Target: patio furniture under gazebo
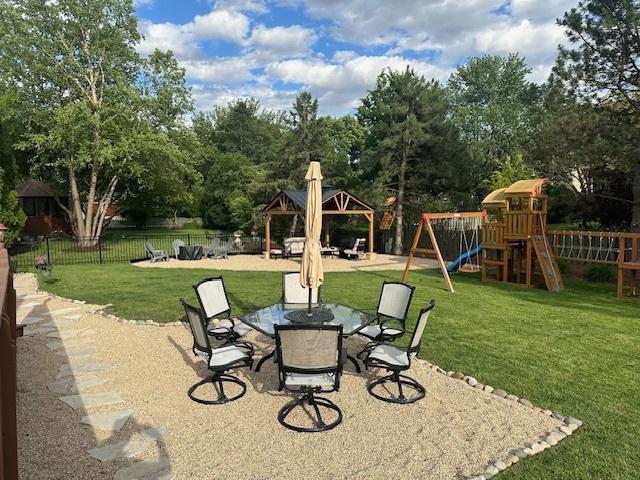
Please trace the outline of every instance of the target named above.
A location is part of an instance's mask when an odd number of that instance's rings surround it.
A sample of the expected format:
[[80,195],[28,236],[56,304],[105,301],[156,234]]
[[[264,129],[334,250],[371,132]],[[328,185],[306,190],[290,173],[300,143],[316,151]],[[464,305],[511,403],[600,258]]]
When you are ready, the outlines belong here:
[[[369,223],[368,253],[372,255],[374,251],[374,226],[375,210],[371,207],[347,191],[323,188],[322,193],[322,217],[337,215],[363,215]],[[267,205],[264,209],[266,246],[265,251],[265,258],[269,258],[271,241],[271,221],[273,216],[291,216],[295,215],[304,216],[306,201],[306,190],[281,190]]]

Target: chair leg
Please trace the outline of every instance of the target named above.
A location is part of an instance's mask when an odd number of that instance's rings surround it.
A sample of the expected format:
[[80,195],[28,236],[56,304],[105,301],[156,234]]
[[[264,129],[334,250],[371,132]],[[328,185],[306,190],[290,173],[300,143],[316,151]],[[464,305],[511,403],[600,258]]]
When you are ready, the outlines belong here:
[[358,362],[355,358],[350,355],[347,355],[347,359],[352,362],[355,368],[357,373],[361,373],[361,369]]
[[261,367],[266,360],[275,356],[275,350],[274,350],[268,354],[262,358],[261,358],[256,367],[255,372],[259,372]]
[[[278,413],[278,421],[286,428],[299,432],[318,432],[330,430],[338,425],[342,422],[342,413],[338,406],[325,397],[316,397],[313,392],[308,392],[300,397],[285,405]],[[313,427],[303,427],[291,424],[286,421],[287,416],[297,407],[302,407],[307,404],[313,408],[315,416],[310,415],[313,423]],[[332,422],[327,424],[321,414],[320,407],[325,408],[337,413],[337,418]]]
[[[190,387],[188,391],[189,398],[198,403],[210,405],[224,404],[238,399],[245,395],[246,391],[246,384],[236,377],[226,374],[219,374],[217,373],[204,379]],[[207,400],[195,396],[195,391],[201,386],[210,383],[217,392],[217,398],[214,400]],[[238,385],[242,388],[241,392],[230,397],[225,394],[224,387],[224,383],[232,383]]]
[[[368,392],[374,397],[385,402],[403,404],[407,404],[415,402],[423,398],[426,394],[426,389],[415,380],[407,376],[401,375],[398,371],[374,381],[370,383],[367,387]],[[398,396],[385,396],[378,394],[375,390],[376,387],[381,386],[385,386],[396,383],[398,391]],[[415,392],[415,395],[409,397],[405,396],[403,387],[407,387]]]

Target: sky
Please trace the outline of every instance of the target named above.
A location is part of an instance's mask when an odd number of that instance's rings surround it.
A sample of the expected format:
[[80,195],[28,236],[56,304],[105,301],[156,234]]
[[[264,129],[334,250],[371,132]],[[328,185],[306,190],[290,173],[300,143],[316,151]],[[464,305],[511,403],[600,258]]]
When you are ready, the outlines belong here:
[[458,65],[464,64],[469,57],[491,54],[521,53],[532,70],[529,79],[536,82],[545,81],[556,58],[558,44],[567,42],[562,29],[555,21],[576,4],[576,0],[218,0],[135,0],[140,32],[144,37],[138,48],[144,56],[155,49],[172,50],[184,68],[195,99],[197,110],[208,110],[238,97],[255,97],[265,109],[290,110],[295,96],[305,88],[318,98],[321,115],[340,115],[352,113],[368,90],[374,88],[377,75],[385,68],[403,69],[408,65],[428,79],[433,78],[445,82]]

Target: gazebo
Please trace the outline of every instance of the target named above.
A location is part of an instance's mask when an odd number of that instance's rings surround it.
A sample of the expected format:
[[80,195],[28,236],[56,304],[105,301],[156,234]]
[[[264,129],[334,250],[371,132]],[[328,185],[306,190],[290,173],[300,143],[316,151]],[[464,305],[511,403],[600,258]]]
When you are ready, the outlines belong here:
[[[362,215],[369,221],[369,229],[368,250],[371,258],[374,251],[374,209],[345,190],[332,189],[324,188],[322,194],[322,211],[323,217],[327,215]],[[304,216],[306,201],[306,190],[281,190],[267,205],[263,210],[265,221],[265,233],[266,241],[265,258],[269,258],[271,241],[271,230],[270,225],[272,216],[297,215]]]

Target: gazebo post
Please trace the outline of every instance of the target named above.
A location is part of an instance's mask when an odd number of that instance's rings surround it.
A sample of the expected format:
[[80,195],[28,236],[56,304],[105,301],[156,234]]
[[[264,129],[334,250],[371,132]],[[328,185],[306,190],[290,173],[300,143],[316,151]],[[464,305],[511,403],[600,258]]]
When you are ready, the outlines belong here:
[[268,260],[269,258],[270,260],[270,246],[271,242],[270,229],[271,215],[267,214],[266,216],[265,214],[265,229],[266,245],[264,254],[264,258]]
[[374,256],[374,215],[375,214],[371,213],[366,215],[369,221],[369,259],[372,260]]

